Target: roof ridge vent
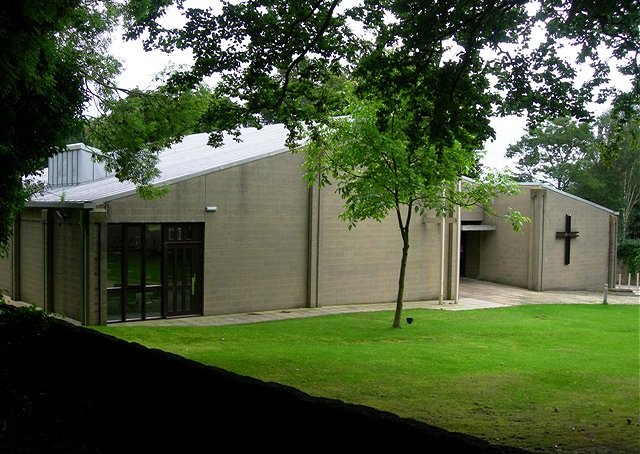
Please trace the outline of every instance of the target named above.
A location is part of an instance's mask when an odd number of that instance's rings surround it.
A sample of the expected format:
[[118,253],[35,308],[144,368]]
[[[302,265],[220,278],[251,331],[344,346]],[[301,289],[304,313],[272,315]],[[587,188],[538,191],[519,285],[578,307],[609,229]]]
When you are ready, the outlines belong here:
[[99,179],[109,176],[104,167],[103,163],[95,161],[93,157],[99,150],[81,143],[67,144],[67,150],[53,156],[48,159],[48,186],[55,187],[72,186]]

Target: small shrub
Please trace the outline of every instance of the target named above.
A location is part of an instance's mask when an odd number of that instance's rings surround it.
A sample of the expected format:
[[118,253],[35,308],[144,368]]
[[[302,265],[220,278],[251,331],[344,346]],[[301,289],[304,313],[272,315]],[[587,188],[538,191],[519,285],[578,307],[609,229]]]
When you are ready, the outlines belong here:
[[630,273],[634,274],[640,272],[640,239],[628,239],[621,242],[618,248],[618,255],[621,260],[625,263],[628,268]]
[[18,307],[7,304],[2,296],[0,300],[0,330],[3,335],[13,335],[19,338],[25,337],[32,334],[39,335],[45,332],[53,318],[51,314],[41,310],[35,305]]

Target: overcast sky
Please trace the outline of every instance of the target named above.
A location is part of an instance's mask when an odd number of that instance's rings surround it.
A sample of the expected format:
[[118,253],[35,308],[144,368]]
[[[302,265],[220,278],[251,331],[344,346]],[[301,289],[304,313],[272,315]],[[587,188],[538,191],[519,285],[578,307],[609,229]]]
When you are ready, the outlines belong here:
[[[119,87],[128,88],[151,88],[156,75],[170,65],[190,65],[192,61],[190,52],[181,51],[168,55],[159,51],[144,52],[140,41],[128,42],[123,42],[119,36],[114,36],[111,48],[111,53],[123,62],[123,71],[118,80]],[[496,139],[485,143],[487,153],[483,161],[484,166],[500,170],[506,167],[514,168],[513,162],[504,157],[507,146],[518,141],[525,132],[525,118],[512,116],[503,118],[493,118],[491,123],[496,133]],[[183,20],[181,16],[174,13],[169,16],[164,25],[179,26]],[[205,0],[189,0],[189,6],[206,7],[213,2]],[[598,113],[604,111],[603,106],[593,109]]]

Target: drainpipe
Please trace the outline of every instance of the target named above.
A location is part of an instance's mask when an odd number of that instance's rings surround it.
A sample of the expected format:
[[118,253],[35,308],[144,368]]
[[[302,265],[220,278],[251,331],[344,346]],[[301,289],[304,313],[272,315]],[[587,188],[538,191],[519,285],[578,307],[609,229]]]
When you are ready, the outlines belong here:
[[42,210],[41,213],[42,235],[42,280],[43,288],[42,286],[43,298],[42,303],[44,311],[48,309],[48,269],[47,265],[48,257],[48,230],[50,227],[47,223],[47,217],[43,214],[46,210]]
[[[446,217],[447,213],[443,211],[441,222],[441,246],[440,269],[440,289],[439,304],[443,304],[444,296],[444,285],[445,257],[445,242],[446,238],[445,234],[446,224]],[[446,189],[443,188],[442,193],[442,201],[444,205],[445,201],[445,193]]]

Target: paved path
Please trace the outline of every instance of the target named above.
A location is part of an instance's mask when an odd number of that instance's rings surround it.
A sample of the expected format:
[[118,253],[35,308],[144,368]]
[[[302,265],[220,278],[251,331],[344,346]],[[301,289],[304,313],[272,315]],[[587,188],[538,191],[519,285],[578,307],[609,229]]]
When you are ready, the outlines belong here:
[[[459,302],[445,301],[441,304],[437,301],[404,302],[404,309],[425,308],[437,310],[473,310],[527,304],[571,303],[578,304],[602,304],[604,299],[604,286],[602,292],[572,291],[546,291],[540,292],[465,278],[461,278]],[[380,304],[366,304],[331,306],[316,308],[303,308],[243,313],[226,315],[202,316],[151,320],[109,325],[114,327],[139,325],[152,326],[214,326],[250,323],[346,313],[393,310],[396,303],[382,303]],[[627,292],[607,291],[607,304],[640,304],[640,292],[633,293],[626,288]],[[14,305],[29,305],[19,301],[9,301]],[[71,323],[80,324],[76,320],[65,319]]]
[[[604,297],[604,287],[602,292],[570,291],[550,291],[540,292],[463,278],[460,285],[460,298],[458,302],[446,301],[441,304],[437,301],[404,302],[403,308],[427,308],[437,310],[468,310],[492,308],[526,304],[570,303],[591,304],[602,304]],[[395,303],[385,303],[381,304],[369,304],[347,305],[255,312],[227,315],[201,316],[182,318],[151,320],[140,322],[130,322],[111,326],[129,326],[140,324],[147,326],[213,326],[249,323],[345,313],[391,310],[395,309]],[[607,297],[607,304],[640,304],[640,296],[629,292],[621,293],[609,291]]]

